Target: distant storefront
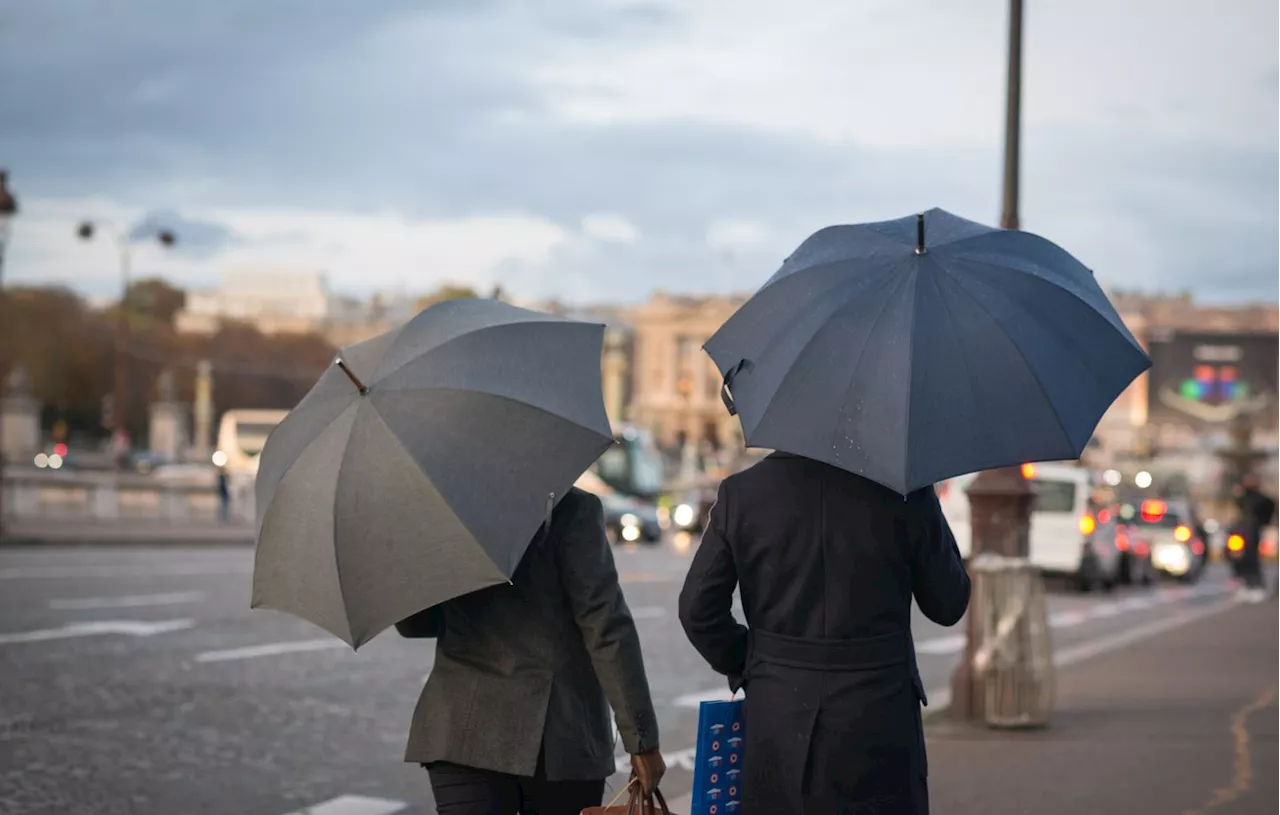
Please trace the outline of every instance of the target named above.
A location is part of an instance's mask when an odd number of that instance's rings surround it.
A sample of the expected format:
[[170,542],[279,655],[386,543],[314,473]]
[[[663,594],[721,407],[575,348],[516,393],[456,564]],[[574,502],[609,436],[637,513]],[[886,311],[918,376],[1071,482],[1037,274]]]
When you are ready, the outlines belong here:
[[1278,337],[1276,332],[1209,333],[1184,331],[1151,331],[1148,336],[1148,351],[1152,361],[1147,390],[1147,422],[1163,432],[1177,431],[1202,435],[1226,430],[1239,419],[1248,418],[1259,436],[1274,437],[1277,426],[1277,389]]

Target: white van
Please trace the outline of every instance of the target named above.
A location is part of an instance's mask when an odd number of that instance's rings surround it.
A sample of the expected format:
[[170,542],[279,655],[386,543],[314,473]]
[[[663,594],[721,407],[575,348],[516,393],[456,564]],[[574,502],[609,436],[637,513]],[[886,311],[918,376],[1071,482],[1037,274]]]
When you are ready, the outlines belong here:
[[[1093,479],[1089,470],[1067,464],[1046,463],[1023,465],[1023,475],[1028,477],[1036,494],[1032,512],[1028,558],[1045,573],[1071,577],[1082,590],[1088,591],[1099,585],[1108,590],[1118,581],[1120,571],[1120,554],[1115,544],[1117,521],[1111,508],[1096,506],[1092,499]],[[950,479],[937,485],[940,502],[963,557],[968,558],[971,551],[971,527],[969,499],[965,491],[977,474],[969,474]]]

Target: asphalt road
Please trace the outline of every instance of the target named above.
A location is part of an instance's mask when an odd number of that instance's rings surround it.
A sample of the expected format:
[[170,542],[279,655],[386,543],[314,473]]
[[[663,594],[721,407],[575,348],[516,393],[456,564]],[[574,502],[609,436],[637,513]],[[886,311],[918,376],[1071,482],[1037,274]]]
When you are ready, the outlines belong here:
[[[432,646],[384,634],[357,653],[307,624],[277,613],[248,610],[252,551],[246,547],[114,547],[21,547],[0,551],[0,814],[59,815],[128,813],[274,815],[423,815],[434,812],[426,774],[401,760],[407,723],[432,660]],[[674,606],[690,553],[666,547],[616,552],[629,604],[638,621],[669,766],[665,788],[672,797],[688,791],[698,701],[724,693],[724,683],[705,666],[682,636]],[[1125,637],[1158,627],[1176,612],[1221,602],[1230,590],[1224,572],[1212,572],[1197,586],[1121,590],[1109,595],[1079,595],[1059,590],[1049,599],[1056,649],[1083,659],[1095,650],[1119,648]],[[933,697],[943,698],[962,645],[961,628],[943,629],[919,617],[914,624],[922,676]]]

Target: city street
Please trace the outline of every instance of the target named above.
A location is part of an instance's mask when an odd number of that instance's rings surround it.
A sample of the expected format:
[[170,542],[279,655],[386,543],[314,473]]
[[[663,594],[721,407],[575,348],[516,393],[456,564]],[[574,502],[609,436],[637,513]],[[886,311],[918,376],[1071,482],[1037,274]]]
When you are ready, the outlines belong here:
[[[155,546],[146,548],[38,547],[0,550],[0,812],[68,815],[72,813],[241,813],[245,815],[369,815],[434,812],[425,772],[401,761],[408,720],[432,660],[432,646],[386,633],[357,653],[315,628],[275,612],[248,610],[252,550],[241,546],[199,548]],[[686,643],[675,615],[675,601],[690,554],[668,547],[617,551],[618,566],[641,634],[670,771],[664,787],[672,797],[688,793],[698,701],[723,695],[723,685]],[[1076,663],[1213,614],[1231,604],[1225,573],[1215,570],[1196,586],[1121,590],[1109,595],[1050,594],[1056,654],[1060,664]],[[919,618],[914,625],[921,670],[935,708],[946,702],[948,681],[962,646],[960,628],[946,630]]]

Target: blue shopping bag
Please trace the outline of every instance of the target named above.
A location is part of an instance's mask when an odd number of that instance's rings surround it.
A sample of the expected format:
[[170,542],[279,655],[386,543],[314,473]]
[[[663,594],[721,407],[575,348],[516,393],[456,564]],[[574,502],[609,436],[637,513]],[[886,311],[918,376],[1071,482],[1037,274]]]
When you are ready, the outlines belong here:
[[691,815],[722,815],[740,810],[744,727],[742,715],[742,698],[729,701],[702,702],[700,706],[695,761]]

